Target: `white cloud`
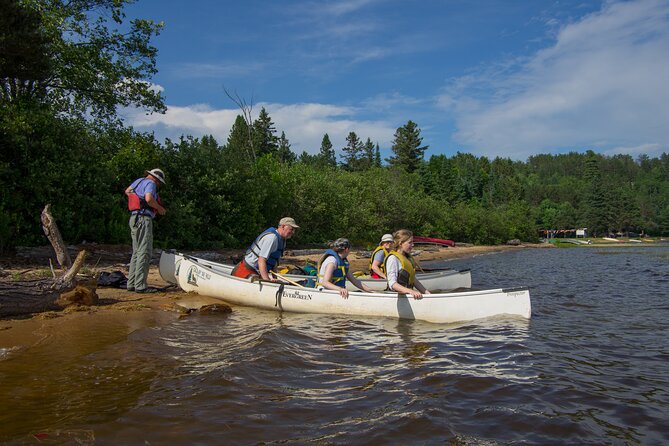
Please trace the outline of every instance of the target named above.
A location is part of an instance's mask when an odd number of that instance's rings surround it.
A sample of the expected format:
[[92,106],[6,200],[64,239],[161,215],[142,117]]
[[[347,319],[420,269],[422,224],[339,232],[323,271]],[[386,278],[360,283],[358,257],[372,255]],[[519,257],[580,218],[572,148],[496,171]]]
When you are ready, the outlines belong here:
[[[290,141],[292,150],[299,155],[303,150],[313,154],[319,151],[323,135],[327,132],[336,151],[345,146],[345,137],[353,130],[363,141],[368,138],[384,147],[389,146],[396,129],[384,121],[355,119],[361,110],[355,108],[315,103],[289,104],[258,103],[253,106],[254,120],[263,106],[266,109],[277,129],[278,137],[283,130]],[[169,138],[176,140],[182,135],[200,137],[211,134],[221,144],[225,144],[232,126],[240,110],[236,109],[212,109],[209,105],[199,104],[185,107],[168,106],[166,114],[144,114],[128,111],[124,113],[129,124],[142,131],[154,131],[158,139]]]
[[222,145],[226,142],[231,127],[238,114],[238,110],[216,110],[206,105],[198,104],[186,107],[168,106],[166,114],[142,114],[135,111],[128,111],[124,113],[128,122],[138,130],[147,131],[154,131],[159,139],[166,138],[177,139],[182,135],[191,135],[197,137],[212,134]]
[[[615,147],[611,149],[604,152],[603,153],[608,156],[616,155],[620,154],[629,155],[635,157],[644,154],[649,154],[658,153],[662,152],[662,148],[660,144],[644,144],[634,147]],[[664,149],[666,152],[666,147]]]
[[[436,103],[455,115],[458,129],[453,139],[480,154],[507,156],[521,160],[534,153],[592,148],[616,151],[616,147],[639,148],[654,156],[669,149],[669,87],[669,2],[662,0],[642,0],[630,2],[609,2],[600,11],[585,17],[579,22],[564,26],[556,36],[555,44],[533,55],[512,72],[508,70],[454,79]],[[479,94],[483,86],[487,95]]]
[[424,104],[424,101],[420,99],[404,95],[398,92],[392,92],[388,93],[383,93],[367,99],[362,102],[365,109],[370,112],[377,111],[390,111],[396,109],[404,109],[408,107],[416,107]]
[[339,1],[327,3],[318,2],[315,9],[320,11],[321,14],[323,14],[339,16],[356,12],[369,5],[375,3],[375,0],[345,0],[343,1]]

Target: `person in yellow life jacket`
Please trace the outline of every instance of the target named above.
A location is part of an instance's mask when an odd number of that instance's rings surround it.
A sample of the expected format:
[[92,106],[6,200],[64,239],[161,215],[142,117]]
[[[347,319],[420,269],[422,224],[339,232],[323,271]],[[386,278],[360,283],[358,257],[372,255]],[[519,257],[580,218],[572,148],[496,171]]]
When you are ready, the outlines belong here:
[[165,173],[160,169],[146,170],[147,176],[138,178],[126,188],[125,193],[128,198],[128,209],[130,213],[129,223],[132,241],[132,255],[129,267],[127,290],[139,293],[154,293],[158,291],[155,287],[148,287],[148,274],[150,261],[153,253],[153,220],[157,214],[165,216],[166,210],[162,205],[158,192],[158,187],[165,184]]
[[430,291],[425,288],[416,277],[414,263],[410,255],[414,245],[412,232],[405,229],[396,231],[393,235],[394,243],[394,249],[386,256],[385,265],[385,269],[388,285],[388,289],[400,293],[410,295],[415,299],[421,299],[424,294],[430,294]]
[[348,299],[348,291],[346,287],[346,279],[350,280],[353,285],[366,292],[372,292],[372,290],[360,282],[352,273],[349,268],[349,263],[347,259],[350,252],[351,246],[350,241],[345,238],[339,238],[333,242],[332,249],[328,249],[323,255],[318,263],[318,280],[316,286],[332,290],[338,291],[343,299]]
[[378,247],[373,252],[370,259],[370,264],[369,268],[371,277],[377,279],[381,278],[386,279],[385,268],[385,259],[392,248],[393,242],[393,236],[390,234],[384,234],[382,237]]

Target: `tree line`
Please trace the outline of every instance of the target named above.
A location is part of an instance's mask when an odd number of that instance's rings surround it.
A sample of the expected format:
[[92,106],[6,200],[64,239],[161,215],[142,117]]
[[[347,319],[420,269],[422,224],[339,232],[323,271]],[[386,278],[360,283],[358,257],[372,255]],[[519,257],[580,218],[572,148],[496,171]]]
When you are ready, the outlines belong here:
[[295,154],[284,131],[278,132],[268,111],[262,108],[253,122],[245,109],[236,119],[225,142],[211,136],[197,137],[185,135],[177,140],[157,141],[153,134],[138,132],[124,125],[115,112],[119,106],[135,105],[157,113],[165,110],[164,99],[148,82],[156,70],[156,51],[149,42],[163,26],[146,20],[124,21],[124,0],[41,0],[0,0],[0,189],[0,253],[19,245],[44,244],[38,215],[45,204],[50,203],[67,242],[129,243],[124,188],[147,169],[160,166],[166,173],[168,185],[160,191],[169,213],[156,221],[156,245],[179,248],[244,247],[265,227],[276,224],[282,216],[291,215],[302,227],[291,243],[309,247],[344,235],[357,244],[372,247],[383,233],[406,227],[418,234],[478,244],[499,244],[511,239],[537,241],[542,229],[587,228],[593,236],[630,231],[652,235],[669,235],[669,156],[633,158],[629,155],[605,156],[586,150],[557,155],[534,155],[524,162],[498,157],[491,159],[464,153],[426,157],[419,125],[411,120],[396,130],[388,159],[381,159],[379,144],[350,131],[344,147],[335,148],[325,133],[319,149]]

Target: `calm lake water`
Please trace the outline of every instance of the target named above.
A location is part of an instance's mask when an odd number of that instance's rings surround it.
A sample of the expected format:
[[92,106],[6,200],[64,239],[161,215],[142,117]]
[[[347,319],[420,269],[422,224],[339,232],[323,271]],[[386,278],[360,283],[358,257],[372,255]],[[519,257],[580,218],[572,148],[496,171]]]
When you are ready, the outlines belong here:
[[475,288],[527,285],[531,290],[533,313],[531,321],[500,318],[451,326],[389,319],[283,314],[238,307],[228,316],[191,316],[169,324],[136,330],[115,322],[63,330],[63,334],[21,352],[0,351],[0,444],[190,445],[253,444],[389,444],[414,445],[607,444],[669,444],[669,245],[656,247],[618,248],[527,249],[447,262],[448,267],[471,268]]

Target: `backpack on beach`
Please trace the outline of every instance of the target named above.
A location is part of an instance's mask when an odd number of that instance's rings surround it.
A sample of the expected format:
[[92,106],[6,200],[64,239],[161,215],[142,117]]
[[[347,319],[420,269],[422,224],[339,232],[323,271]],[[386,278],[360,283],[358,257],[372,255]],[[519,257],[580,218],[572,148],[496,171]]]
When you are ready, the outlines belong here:
[[123,272],[119,271],[108,272],[102,271],[98,277],[97,282],[97,287],[103,287],[126,288],[127,286],[127,279]]

